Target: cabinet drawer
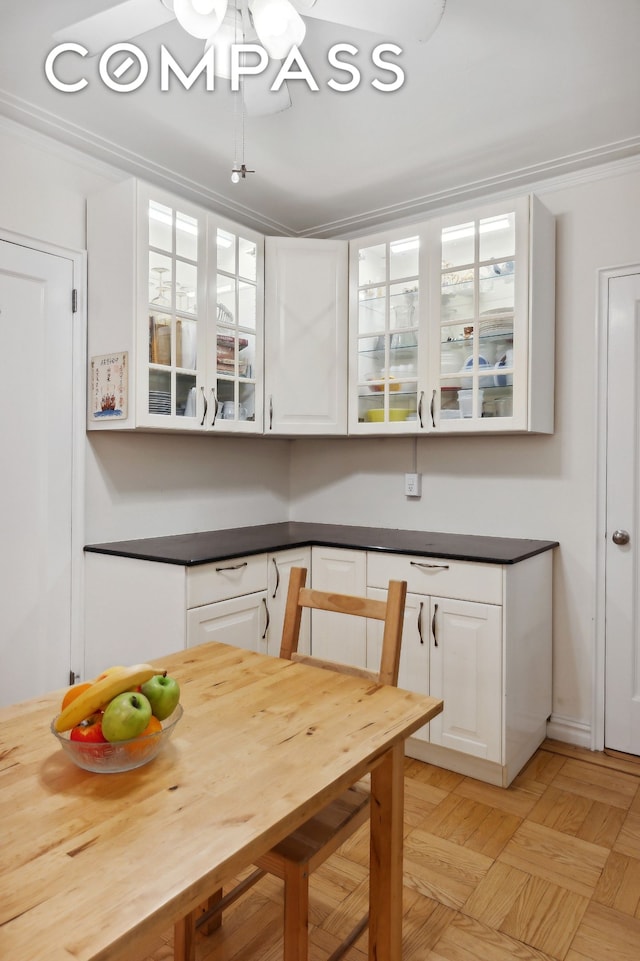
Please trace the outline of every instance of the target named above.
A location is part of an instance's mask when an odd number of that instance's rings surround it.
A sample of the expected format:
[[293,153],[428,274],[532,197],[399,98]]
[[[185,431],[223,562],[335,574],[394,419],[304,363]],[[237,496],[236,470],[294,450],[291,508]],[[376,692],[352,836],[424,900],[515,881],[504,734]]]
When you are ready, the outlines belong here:
[[408,592],[500,605],[502,601],[502,566],[498,565],[428,557],[367,552],[367,579],[369,587],[386,588],[390,579],[407,580]]
[[235,558],[189,568],[187,574],[187,609],[190,609],[234,597],[265,590],[267,586],[267,554],[261,554],[252,556]]

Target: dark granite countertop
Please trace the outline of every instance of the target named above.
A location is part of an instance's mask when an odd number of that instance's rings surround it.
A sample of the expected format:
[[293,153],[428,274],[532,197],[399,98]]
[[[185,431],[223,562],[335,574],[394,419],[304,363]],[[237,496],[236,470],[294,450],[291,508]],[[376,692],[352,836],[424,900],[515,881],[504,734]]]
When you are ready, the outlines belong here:
[[557,541],[497,537],[342,525],[285,522],[248,527],[87,545],[84,551],[122,556],[185,566],[193,566],[240,556],[258,554],[309,545],[417,555],[498,564],[513,564],[559,546]]

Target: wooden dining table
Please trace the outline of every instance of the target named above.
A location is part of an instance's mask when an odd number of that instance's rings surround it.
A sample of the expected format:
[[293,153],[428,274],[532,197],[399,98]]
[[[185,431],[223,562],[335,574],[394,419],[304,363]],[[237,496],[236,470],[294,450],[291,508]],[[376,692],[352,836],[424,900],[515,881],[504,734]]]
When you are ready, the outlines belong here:
[[374,961],[400,961],[402,932],[402,840],[404,739],[443,709],[441,700],[218,643],[209,643],[160,658],[152,663],[179,680],[184,713],[171,739],[152,762],[126,773],[90,773],[79,768],[62,752],[49,727],[60,706],[61,691],[0,709],[0,959],[7,961],[130,961],[143,957],[155,940],[211,894],[366,773],[372,773],[369,958]]

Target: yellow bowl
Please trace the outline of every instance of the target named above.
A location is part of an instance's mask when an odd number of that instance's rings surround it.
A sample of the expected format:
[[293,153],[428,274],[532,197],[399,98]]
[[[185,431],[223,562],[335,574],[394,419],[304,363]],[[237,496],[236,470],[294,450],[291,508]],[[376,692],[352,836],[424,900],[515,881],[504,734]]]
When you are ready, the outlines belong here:
[[[384,422],[384,408],[369,409],[365,414],[365,418],[367,422]],[[393,409],[393,408],[388,411],[389,421],[406,421],[411,412],[407,409]]]

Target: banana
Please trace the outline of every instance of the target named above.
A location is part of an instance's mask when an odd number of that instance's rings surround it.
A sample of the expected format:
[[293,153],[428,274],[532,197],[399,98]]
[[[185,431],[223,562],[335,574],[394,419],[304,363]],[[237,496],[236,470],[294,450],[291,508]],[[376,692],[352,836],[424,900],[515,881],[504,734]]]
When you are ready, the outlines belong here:
[[147,664],[138,664],[130,667],[120,667],[111,669],[107,675],[96,681],[88,689],[77,696],[61,713],[54,721],[54,727],[59,732],[68,731],[100,709],[117,695],[143,684],[158,672],[157,668]]

